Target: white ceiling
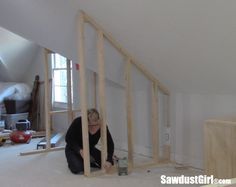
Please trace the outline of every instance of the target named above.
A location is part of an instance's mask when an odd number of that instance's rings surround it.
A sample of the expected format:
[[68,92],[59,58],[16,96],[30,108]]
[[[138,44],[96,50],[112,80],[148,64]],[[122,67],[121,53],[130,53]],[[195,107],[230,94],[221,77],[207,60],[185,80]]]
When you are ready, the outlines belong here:
[[[235,71],[236,67],[236,0],[230,0],[225,1],[219,0],[118,0],[54,0],[39,0],[35,1],[25,0],[9,1],[0,2],[0,24],[29,38],[44,46],[57,50],[66,56],[73,58],[77,52],[75,40],[75,16],[79,8],[83,9],[105,28],[110,33],[137,59],[158,76],[158,78],[172,90],[183,92],[191,92],[196,93],[203,92],[236,94],[236,75]],[[9,11],[14,11],[11,15]],[[51,36],[46,39],[46,35]]]

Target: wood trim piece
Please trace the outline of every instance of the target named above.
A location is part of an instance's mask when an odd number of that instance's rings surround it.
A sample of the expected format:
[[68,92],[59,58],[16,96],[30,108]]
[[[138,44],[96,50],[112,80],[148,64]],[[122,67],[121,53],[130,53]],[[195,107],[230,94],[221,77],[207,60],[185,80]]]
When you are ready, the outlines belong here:
[[89,146],[88,129],[87,110],[87,97],[86,74],[85,58],[84,43],[84,15],[81,13],[78,19],[79,23],[78,27],[79,35],[78,41],[79,49],[79,55],[80,69],[79,74],[80,80],[80,94],[82,121],[82,128],[83,144],[84,170],[84,174],[85,176],[89,176],[91,172],[90,169],[90,161]]
[[64,150],[65,148],[65,146],[60,146],[62,147],[56,147],[48,149],[37,150],[26,152],[22,152],[21,151],[20,156],[25,156],[29,155],[42,153],[46,153],[54,151]]

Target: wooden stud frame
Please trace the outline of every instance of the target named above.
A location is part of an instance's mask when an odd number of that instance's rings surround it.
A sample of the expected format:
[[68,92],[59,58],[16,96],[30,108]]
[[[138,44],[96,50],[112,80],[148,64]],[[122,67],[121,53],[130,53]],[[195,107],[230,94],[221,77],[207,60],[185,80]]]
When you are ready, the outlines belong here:
[[[98,70],[99,88],[100,108],[101,114],[103,121],[101,137],[102,141],[102,162],[106,157],[106,143],[107,145],[106,139],[105,124],[106,120],[105,95],[105,87],[104,54],[104,46],[103,42],[105,38],[127,59],[127,63],[125,71],[126,77],[126,83],[127,123],[128,149],[128,158],[129,172],[134,168],[133,157],[133,133],[132,102],[132,92],[131,94],[132,83],[130,73],[131,75],[131,67],[134,66],[147,78],[151,81],[152,85],[151,91],[152,95],[152,133],[153,161],[149,163],[138,166],[143,168],[148,167],[152,165],[160,164],[159,155],[158,116],[158,96],[157,98],[158,89],[164,93],[165,95],[169,96],[169,92],[166,87],[161,84],[148,70],[144,68],[142,64],[138,63],[136,59],[135,59],[115,41],[111,35],[104,31],[104,29],[89,16],[85,12],[81,11],[79,20],[80,20],[79,32],[80,40],[79,39],[80,46],[80,52],[79,54],[80,60],[83,64],[82,68],[84,68],[83,70],[80,68],[81,71],[85,71],[85,67],[84,54],[80,54],[82,52],[84,53],[84,40],[83,36],[84,28],[84,23],[88,23],[96,30],[98,38],[97,41]],[[85,81],[85,75],[80,81],[80,84],[86,84],[81,82],[81,81]],[[84,141],[88,140],[83,139]],[[169,114],[166,115],[169,116]]]
[[[68,110],[58,111],[50,111],[49,100],[49,82],[45,81],[45,113],[46,135],[47,145],[45,150],[38,150],[19,154],[22,155],[26,155],[61,150],[65,147],[53,148],[50,147],[50,116],[55,114],[66,113],[69,115],[67,119],[72,120],[74,112],[81,111],[82,119],[83,148],[84,156],[84,176],[95,176],[104,172],[104,171],[95,173],[91,173],[90,168],[89,143],[88,134],[87,107],[86,69],[84,45],[84,23],[86,22],[93,26],[96,29],[98,37],[97,43],[98,63],[99,70],[98,75],[99,88],[100,108],[102,119],[102,131],[101,135],[102,143],[102,161],[104,164],[107,152],[106,121],[105,83],[104,50],[103,42],[105,37],[127,60],[126,74],[127,120],[128,152],[129,172],[134,168],[133,159],[133,138],[132,97],[131,90],[132,86],[131,73],[131,67],[134,66],[138,69],[151,81],[152,85],[151,91],[152,95],[152,131],[153,161],[135,168],[144,168],[153,166],[162,165],[158,157],[159,153],[158,144],[158,120],[157,116],[158,112],[157,89],[161,90],[169,98],[169,90],[159,82],[156,78],[125,50],[114,40],[112,36],[103,30],[103,28],[84,12],[82,10],[78,16],[78,49],[80,68],[80,81],[80,91],[81,109],[76,110],[72,110],[71,97],[71,84],[68,80],[68,96],[70,97],[68,100]],[[45,79],[49,81],[48,68],[48,54],[53,52],[47,49],[44,50],[45,58],[44,62],[45,68]],[[169,127],[169,118],[167,120]],[[168,107],[168,112],[169,114],[169,105]]]

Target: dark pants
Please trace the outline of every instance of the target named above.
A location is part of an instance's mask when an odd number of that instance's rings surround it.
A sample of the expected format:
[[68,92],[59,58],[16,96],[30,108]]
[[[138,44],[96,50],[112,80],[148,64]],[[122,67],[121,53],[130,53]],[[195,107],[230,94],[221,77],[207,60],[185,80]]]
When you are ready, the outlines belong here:
[[[67,146],[66,145],[65,151],[66,159],[67,157],[68,166],[72,173],[76,174],[83,173],[84,171],[84,166],[83,159],[79,153],[77,153]],[[101,168],[101,151],[94,147],[90,149],[90,154],[93,158],[94,160],[95,161],[91,163],[91,167],[94,167]]]

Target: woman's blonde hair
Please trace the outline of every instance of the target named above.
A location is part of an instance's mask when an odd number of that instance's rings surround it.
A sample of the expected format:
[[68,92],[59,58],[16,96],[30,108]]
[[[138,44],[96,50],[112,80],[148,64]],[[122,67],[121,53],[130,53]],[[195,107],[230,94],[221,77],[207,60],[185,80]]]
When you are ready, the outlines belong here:
[[95,119],[99,120],[100,119],[99,115],[99,111],[98,113],[97,109],[93,108],[87,110],[88,121],[90,121],[90,119]]

